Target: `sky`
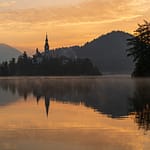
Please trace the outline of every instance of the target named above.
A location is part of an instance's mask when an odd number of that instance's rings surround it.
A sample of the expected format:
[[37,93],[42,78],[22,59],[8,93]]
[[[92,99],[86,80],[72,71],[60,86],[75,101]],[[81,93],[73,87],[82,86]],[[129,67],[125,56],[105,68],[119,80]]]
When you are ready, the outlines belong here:
[[34,52],[35,48],[39,48],[42,52],[45,38],[46,31],[48,33],[50,48],[52,49],[60,47],[70,46],[75,45],[82,45],[87,42],[104,34],[113,30],[120,30],[131,33],[137,28],[137,24],[142,24],[144,19],[149,21],[150,15],[150,0],[38,0],[34,1],[28,0],[0,0],[0,43],[4,43],[10,45],[19,49],[19,50],[26,51],[30,53]]

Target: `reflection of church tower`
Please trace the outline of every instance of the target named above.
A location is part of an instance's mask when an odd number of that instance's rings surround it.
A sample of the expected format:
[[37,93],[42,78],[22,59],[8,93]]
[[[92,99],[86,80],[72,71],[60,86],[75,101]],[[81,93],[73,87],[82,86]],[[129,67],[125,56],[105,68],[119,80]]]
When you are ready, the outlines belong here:
[[49,48],[48,37],[47,33],[46,32],[46,36],[44,48],[45,52],[49,52]]
[[46,113],[46,114],[48,118],[49,109],[50,101],[50,97],[49,96],[45,96],[45,101]]
[[42,96],[37,95],[36,97],[37,101],[37,105],[38,104],[41,97]]

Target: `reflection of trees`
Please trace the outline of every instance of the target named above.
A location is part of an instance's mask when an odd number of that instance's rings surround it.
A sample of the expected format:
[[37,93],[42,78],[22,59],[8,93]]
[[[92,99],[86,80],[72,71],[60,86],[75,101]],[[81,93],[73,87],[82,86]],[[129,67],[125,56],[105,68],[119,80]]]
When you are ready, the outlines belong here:
[[92,79],[88,78],[71,78],[67,79],[67,77],[61,79],[58,77],[56,78],[19,78],[14,79],[0,80],[0,86],[3,90],[7,90],[12,91],[13,94],[17,93],[21,96],[26,100],[28,99],[28,96],[32,95],[36,97],[37,103],[39,102],[41,98],[46,100],[45,101],[46,112],[48,116],[48,111],[50,103],[50,99],[51,99],[65,103],[79,104],[81,103],[88,107],[90,107],[97,111],[108,115],[115,118],[128,115],[128,104],[127,99],[132,91],[131,80],[130,82],[119,80],[115,80],[115,83],[113,80],[109,79],[102,79],[98,80],[93,78]]
[[68,81],[67,79],[60,79],[62,80],[56,79],[49,79],[51,80],[43,79],[34,80],[27,78],[29,79],[9,80],[1,80],[0,83],[1,88],[6,91],[9,90],[13,92],[15,91],[16,92],[21,96],[22,96],[25,98],[32,94],[36,97],[37,97],[37,100],[41,98],[42,97],[49,96],[52,98],[59,99],[63,99],[64,101],[68,101],[68,103],[71,99],[73,103],[79,103],[83,100],[84,102],[84,100],[94,85],[93,81],[89,82],[90,81],[86,82],[85,80],[81,81],[83,80],[73,79]]
[[[8,90],[15,94],[16,92],[26,100],[27,100],[28,96],[33,95],[35,98],[36,96],[37,103],[43,98],[45,101],[45,106],[47,117],[48,115],[49,107],[51,98],[56,100],[59,101],[66,103],[70,102],[75,104],[84,103],[86,100],[88,96],[88,93],[90,93],[92,88],[93,88],[93,83],[88,81],[82,80],[75,79],[69,80],[71,82],[67,82],[69,81],[65,79],[37,79],[37,80],[30,78],[26,79],[20,78],[20,79],[13,80],[15,79],[5,80],[0,80],[0,86],[4,91],[8,91]],[[95,97],[94,95],[93,99]],[[88,101],[87,104],[88,106]]]
[[[139,128],[143,128],[146,130],[150,130],[150,80],[146,79],[139,79],[135,80],[135,87],[133,80],[119,80],[115,79],[115,83],[113,79],[100,79],[78,78],[73,78],[67,79],[66,77],[60,79],[59,77],[57,78],[19,78],[14,79],[0,80],[0,88],[6,91],[10,91],[14,94],[17,93],[21,96],[26,100],[28,100],[29,95],[33,95],[36,99],[38,104],[41,99],[45,100],[46,115],[48,115],[50,104],[50,100],[59,101],[65,103],[79,104],[81,103],[86,106],[92,108],[97,111],[108,115],[114,118],[126,116],[131,112],[135,112],[135,122],[139,124]],[[131,97],[132,107],[129,111],[129,104],[128,97]]]
[[135,122],[138,123],[139,128],[142,128],[146,130],[150,130],[150,80],[146,79],[140,80],[141,79],[137,80],[135,90],[134,96],[131,98],[133,106],[133,110],[135,113]]

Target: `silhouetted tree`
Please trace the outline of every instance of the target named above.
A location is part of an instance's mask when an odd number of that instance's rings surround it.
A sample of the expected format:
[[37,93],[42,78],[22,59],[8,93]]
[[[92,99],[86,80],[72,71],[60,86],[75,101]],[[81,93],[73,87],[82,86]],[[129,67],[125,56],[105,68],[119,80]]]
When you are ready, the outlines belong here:
[[16,69],[16,62],[15,58],[12,58],[9,62],[9,74],[11,75],[15,75]]
[[127,51],[128,55],[128,56],[132,56],[135,63],[135,68],[133,74],[133,76],[150,76],[150,22],[146,21],[144,21],[144,24],[139,24],[137,29],[135,30],[134,37],[130,39],[128,39],[128,45],[131,46]]

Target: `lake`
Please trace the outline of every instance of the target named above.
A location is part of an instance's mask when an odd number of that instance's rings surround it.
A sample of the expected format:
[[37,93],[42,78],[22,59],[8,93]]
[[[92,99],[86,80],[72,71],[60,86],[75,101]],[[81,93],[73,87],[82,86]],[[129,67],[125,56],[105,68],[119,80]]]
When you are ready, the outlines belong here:
[[137,150],[150,150],[150,78],[142,79],[133,79],[126,75],[121,76],[69,77],[16,77],[0,78],[0,150],[61,150]]

